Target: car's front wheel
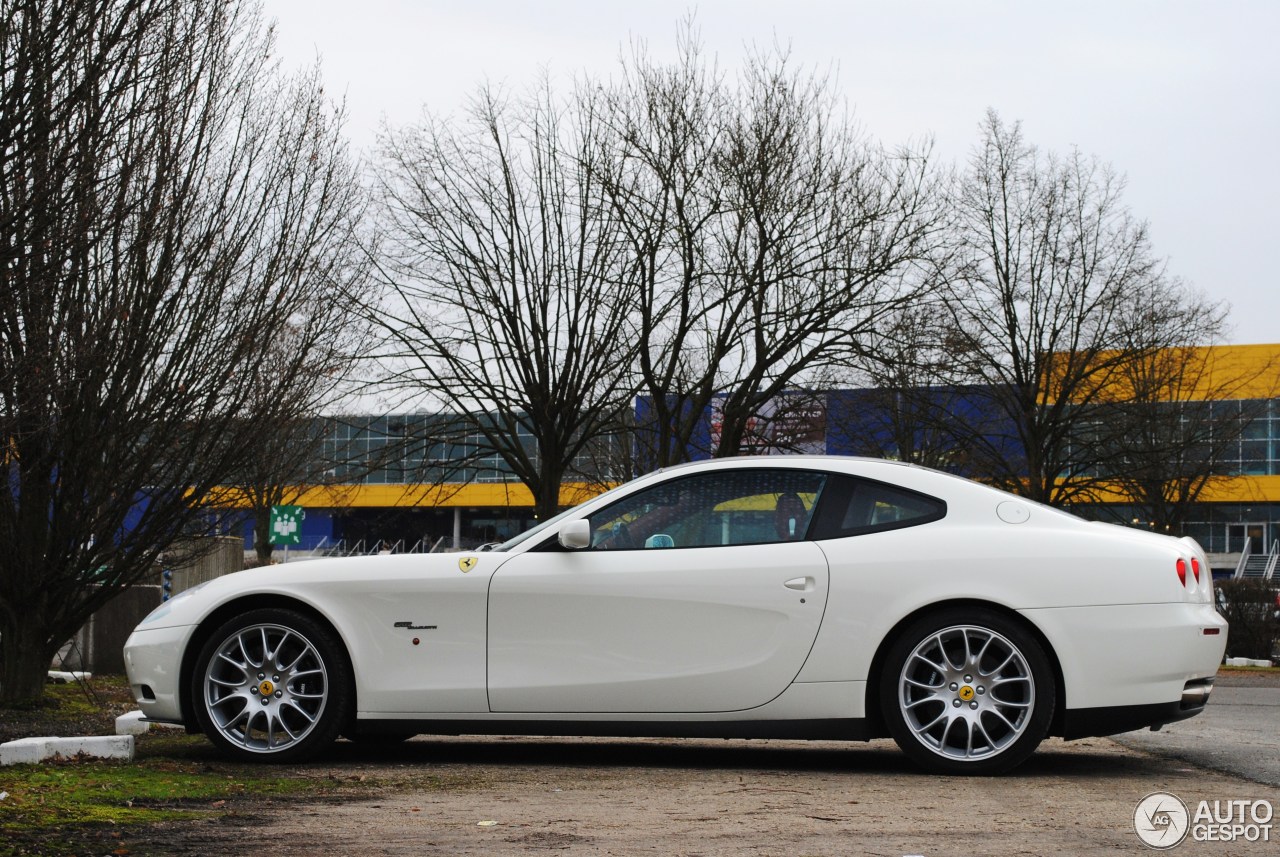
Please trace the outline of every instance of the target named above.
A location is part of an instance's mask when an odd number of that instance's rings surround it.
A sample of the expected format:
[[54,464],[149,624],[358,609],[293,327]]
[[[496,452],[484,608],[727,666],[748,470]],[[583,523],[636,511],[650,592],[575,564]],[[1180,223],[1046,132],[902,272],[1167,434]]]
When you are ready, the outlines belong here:
[[227,621],[210,636],[199,655],[193,677],[192,697],[200,727],[218,748],[236,758],[250,760],[292,762],[308,758],[333,742],[349,716],[352,699],[350,670],[340,644],[328,629],[306,615],[287,609],[258,609]]
[[894,641],[887,654],[879,688],[881,712],[892,737],[908,756],[931,771],[952,774],[995,774],[1009,770],[1029,757],[1047,734],[1056,702],[1056,689],[1049,661],[1040,643],[1017,622],[997,612],[980,608],[956,608],[925,616],[909,625]]

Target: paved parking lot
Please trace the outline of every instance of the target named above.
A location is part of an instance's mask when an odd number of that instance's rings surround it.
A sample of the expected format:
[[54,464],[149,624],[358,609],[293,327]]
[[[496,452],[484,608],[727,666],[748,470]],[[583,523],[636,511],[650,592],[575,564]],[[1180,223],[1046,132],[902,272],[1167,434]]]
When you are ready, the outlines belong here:
[[1129,733],[1117,739],[1126,746],[1174,757],[1213,769],[1232,773],[1273,786],[1280,786],[1280,682],[1264,674],[1222,672],[1217,679],[1210,703],[1202,715],[1164,727],[1158,734],[1148,731]]
[[[263,806],[233,818],[157,829],[148,843],[133,843],[134,851],[182,854],[245,853],[261,845],[276,855],[590,854],[729,855],[1008,855],[1148,853],[1133,829],[1133,813],[1141,798],[1159,790],[1177,795],[1194,811],[1200,801],[1265,801],[1280,808],[1274,768],[1280,758],[1278,689],[1227,680],[1217,689],[1208,714],[1163,732],[1070,742],[1051,740],[1013,775],[964,780],[920,774],[888,740],[856,745],[827,742],[483,738],[419,738],[395,749],[376,750],[341,742],[326,760],[298,770],[302,775],[388,782],[381,798]],[[1276,854],[1277,842],[1187,842],[1170,853],[1202,855]]]

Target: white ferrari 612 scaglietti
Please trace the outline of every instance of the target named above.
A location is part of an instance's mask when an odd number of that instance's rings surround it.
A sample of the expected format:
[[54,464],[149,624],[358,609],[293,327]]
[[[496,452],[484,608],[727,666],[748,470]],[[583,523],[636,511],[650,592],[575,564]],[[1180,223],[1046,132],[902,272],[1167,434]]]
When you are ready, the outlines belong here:
[[1224,651],[1227,624],[1215,611],[1207,559],[1196,542],[1087,521],[958,477],[888,461],[829,457],[732,458],[669,468],[622,485],[491,550],[459,554],[407,555],[318,560],[232,574],[183,592],[151,613],[128,639],[124,652],[132,690],[146,718],[203,730],[220,749],[241,759],[297,760],[312,756],[338,737],[392,739],[426,733],[866,739],[891,735],[910,757],[933,771],[962,774],[1003,772],[1027,758],[1047,735],[1077,738],[1157,726],[1202,712]]

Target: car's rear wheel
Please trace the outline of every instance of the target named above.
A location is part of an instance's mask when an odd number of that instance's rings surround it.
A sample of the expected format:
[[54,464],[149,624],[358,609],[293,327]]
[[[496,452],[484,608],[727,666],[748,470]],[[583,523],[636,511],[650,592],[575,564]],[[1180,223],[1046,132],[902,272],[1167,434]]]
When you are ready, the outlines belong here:
[[881,712],[891,735],[908,756],[931,771],[953,774],[994,774],[1009,770],[1029,757],[1046,735],[1056,703],[1056,689],[1049,661],[1040,643],[1019,623],[993,610],[956,608],[925,616],[904,629],[888,650],[880,685]]
[[210,636],[197,659],[192,696],[201,730],[224,752],[239,759],[292,763],[312,756],[334,741],[349,715],[352,698],[350,670],[340,644],[328,629],[306,615],[286,609],[258,609],[227,621]]

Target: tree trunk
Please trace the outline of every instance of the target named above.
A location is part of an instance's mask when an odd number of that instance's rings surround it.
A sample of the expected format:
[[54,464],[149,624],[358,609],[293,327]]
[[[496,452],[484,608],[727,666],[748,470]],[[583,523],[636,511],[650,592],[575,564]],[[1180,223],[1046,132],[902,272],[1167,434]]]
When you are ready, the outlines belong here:
[[545,443],[540,450],[536,490],[532,490],[535,513],[539,521],[545,521],[560,513],[560,494],[565,472],[564,466],[558,464],[564,458],[564,452],[549,443]]
[[261,506],[254,511],[254,545],[259,565],[264,566],[271,564],[273,555],[274,545],[271,539],[270,524],[271,506]]
[[6,622],[0,632],[0,708],[23,707],[37,703],[42,699],[48,671],[56,649],[50,650],[39,617],[24,615],[16,618],[16,623]]

